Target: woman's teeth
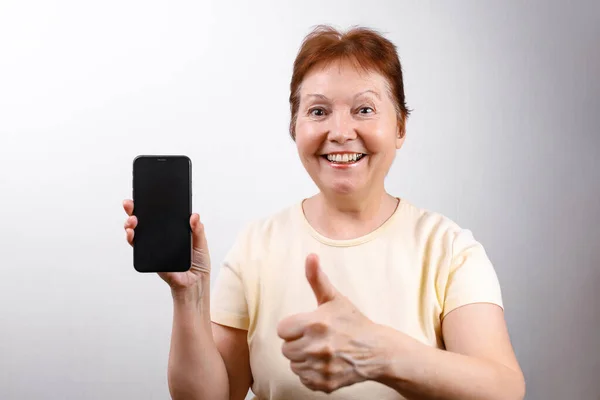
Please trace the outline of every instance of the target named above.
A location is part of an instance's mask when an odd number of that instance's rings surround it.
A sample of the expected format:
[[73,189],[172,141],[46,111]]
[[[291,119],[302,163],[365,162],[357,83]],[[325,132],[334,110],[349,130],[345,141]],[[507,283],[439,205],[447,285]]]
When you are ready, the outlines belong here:
[[355,162],[361,159],[364,155],[365,154],[359,153],[346,153],[344,154],[327,154],[326,157],[328,161],[336,163],[350,163]]

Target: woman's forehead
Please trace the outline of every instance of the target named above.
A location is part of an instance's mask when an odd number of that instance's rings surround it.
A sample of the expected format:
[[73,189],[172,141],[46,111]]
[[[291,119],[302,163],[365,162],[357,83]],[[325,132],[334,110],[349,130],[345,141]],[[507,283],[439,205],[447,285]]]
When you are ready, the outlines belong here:
[[337,65],[333,64],[331,65],[314,69],[308,73],[300,86],[300,93],[301,97],[317,94],[329,97],[334,94],[356,95],[361,94],[369,94],[381,97],[383,91],[387,89],[387,84],[385,78],[377,72],[357,68],[351,65]]

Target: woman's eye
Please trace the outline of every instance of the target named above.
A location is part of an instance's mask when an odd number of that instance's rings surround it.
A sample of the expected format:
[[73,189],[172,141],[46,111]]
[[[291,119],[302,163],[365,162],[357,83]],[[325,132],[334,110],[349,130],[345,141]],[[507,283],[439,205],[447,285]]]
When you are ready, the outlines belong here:
[[374,110],[370,107],[363,107],[358,111],[362,114],[369,114],[373,112]]
[[309,111],[310,115],[318,117],[323,116],[325,115],[325,111],[323,109],[319,108],[314,108]]

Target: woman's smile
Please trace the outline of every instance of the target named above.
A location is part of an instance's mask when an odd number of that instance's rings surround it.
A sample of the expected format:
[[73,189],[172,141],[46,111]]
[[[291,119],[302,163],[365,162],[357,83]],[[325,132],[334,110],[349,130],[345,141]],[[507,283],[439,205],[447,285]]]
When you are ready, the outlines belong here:
[[320,157],[326,165],[337,170],[342,170],[354,168],[364,163],[364,162],[368,155],[364,153],[348,152],[336,152],[334,153],[329,153],[321,155]]

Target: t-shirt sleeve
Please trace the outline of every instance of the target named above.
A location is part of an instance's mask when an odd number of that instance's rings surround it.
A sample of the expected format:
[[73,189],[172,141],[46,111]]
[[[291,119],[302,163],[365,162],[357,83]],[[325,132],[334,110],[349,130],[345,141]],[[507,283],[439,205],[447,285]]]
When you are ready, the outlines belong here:
[[211,320],[216,323],[235,328],[248,330],[249,324],[249,317],[243,273],[242,269],[246,244],[246,237],[244,233],[240,233],[233,246],[227,254],[222,264],[217,276],[213,287],[211,291]]
[[465,305],[475,303],[491,303],[503,307],[502,295],[498,278],[494,268],[483,247],[479,242],[475,240],[470,230],[462,229],[455,234],[452,244],[452,251],[446,284],[442,318],[446,316],[452,310]]

